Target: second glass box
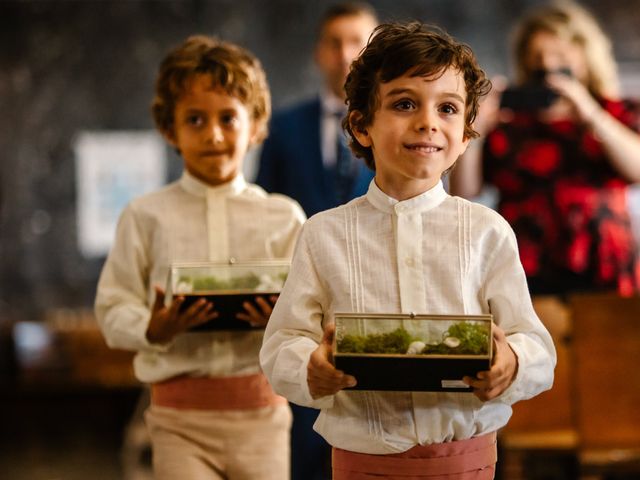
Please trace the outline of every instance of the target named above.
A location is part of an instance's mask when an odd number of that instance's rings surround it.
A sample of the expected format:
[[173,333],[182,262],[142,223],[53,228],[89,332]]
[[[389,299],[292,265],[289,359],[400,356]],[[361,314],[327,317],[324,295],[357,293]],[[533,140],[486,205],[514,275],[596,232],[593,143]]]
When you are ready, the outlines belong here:
[[218,318],[191,330],[241,330],[265,327],[253,327],[247,322],[237,319],[236,315],[245,311],[243,305],[244,301],[255,302],[256,296],[268,297],[279,294],[289,272],[290,262],[276,260],[230,263],[187,263],[173,264],[170,268],[167,289],[167,301],[169,305],[175,296],[183,296],[185,300],[181,308],[186,309],[201,297],[214,303],[214,308],[219,314]]
[[349,314],[335,313],[336,332],[333,347],[336,368],[356,377],[357,384],[353,389],[366,390],[409,391],[439,391],[472,392],[462,381],[463,376],[475,376],[478,372],[490,369],[492,354],[492,315],[457,315]]

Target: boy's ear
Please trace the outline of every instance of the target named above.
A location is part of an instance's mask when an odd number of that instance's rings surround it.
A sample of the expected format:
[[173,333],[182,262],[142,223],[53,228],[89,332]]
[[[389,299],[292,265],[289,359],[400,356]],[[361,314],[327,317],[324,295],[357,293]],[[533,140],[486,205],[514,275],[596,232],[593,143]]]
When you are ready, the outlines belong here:
[[161,133],[164,139],[172,146],[176,148],[177,148],[177,140],[173,129],[166,129],[161,131]]
[[363,116],[359,111],[353,110],[349,115],[349,124],[352,132],[354,136],[360,145],[364,147],[370,147],[372,146],[370,137],[367,130],[364,127],[360,126]]
[[471,137],[469,137],[463,134],[463,139],[461,147],[461,150],[458,156],[458,157],[464,154],[469,145],[471,140],[472,140]]
[[262,137],[264,132],[264,127],[259,126],[257,122],[253,121],[251,123],[249,142],[249,147],[252,147],[258,144]]

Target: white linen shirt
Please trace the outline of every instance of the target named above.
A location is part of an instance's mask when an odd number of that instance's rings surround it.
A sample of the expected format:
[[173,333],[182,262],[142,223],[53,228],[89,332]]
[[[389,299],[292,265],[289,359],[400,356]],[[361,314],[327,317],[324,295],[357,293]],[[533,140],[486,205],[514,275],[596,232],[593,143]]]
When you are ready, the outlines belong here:
[[185,172],[179,180],[157,191],[134,200],[124,210],[119,220],[114,244],[107,258],[98,283],[95,305],[96,317],[109,347],[138,351],[134,361],[134,371],[139,381],[153,383],[184,374],[196,376],[233,376],[254,374],[260,371],[258,356],[263,332],[259,330],[239,332],[196,332],[179,334],[167,345],[153,345],[146,340],[146,333],[155,296],[154,286],[166,287],[169,267],[174,262],[227,262],[231,259],[242,261],[291,257],[305,215],[297,203],[285,196],[267,193],[258,186],[247,183],[242,175],[223,185],[211,187]]
[[[297,404],[322,409],[314,428],[333,446],[351,451],[373,454],[387,454],[405,451],[414,446],[469,438],[496,430],[505,425],[511,414],[511,403],[534,396],[552,385],[556,354],[551,338],[533,310],[512,230],[503,218],[493,210],[447,194],[441,183],[419,196],[400,202],[387,196],[372,182],[367,194],[339,207],[313,216],[304,226],[294,256],[290,273],[267,327],[260,355],[261,364],[275,391]],[[503,329],[519,361],[518,373],[511,386],[497,398],[483,403],[471,393],[437,392],[388,392],[343,390],[334,395],[312,400],[307,383],[307,366],[310,355],[321,341],[324,325],[331,323],[335,312],[458,314],[493,314],[495,323]],[[404,371],[398,374],[415,375],[419,372]]]

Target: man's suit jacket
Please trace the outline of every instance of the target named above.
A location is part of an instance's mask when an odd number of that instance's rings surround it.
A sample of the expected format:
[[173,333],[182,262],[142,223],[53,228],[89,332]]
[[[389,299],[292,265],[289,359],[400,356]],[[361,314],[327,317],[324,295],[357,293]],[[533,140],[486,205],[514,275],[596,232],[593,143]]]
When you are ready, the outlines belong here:
[[[310,101],[297,105],[274,115],[270,125],[270,133],[263,146],[256,183],[270,192],[275,192],[287,195],[298,201],[309,217],[320,211],[335,207],[339,203],[336,191],[336,176],[335,167],[327,168],[323,165],[320,133],[321,111],[320,99],[316,98]],[[374,174],[364,163],[362,159],[355,158],[354,163],[357,167],[355,180],[349,199],[365,194]]]

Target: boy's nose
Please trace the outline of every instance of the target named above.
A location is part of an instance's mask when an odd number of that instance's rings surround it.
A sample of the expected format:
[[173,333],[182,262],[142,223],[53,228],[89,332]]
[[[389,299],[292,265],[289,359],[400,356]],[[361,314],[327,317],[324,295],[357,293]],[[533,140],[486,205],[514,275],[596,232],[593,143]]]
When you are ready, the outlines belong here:
[[207,131],[207,141],[213,144],[222,142],[224,139],[224,135],[222,129],[218,124],[213,124]]
[[417,116],[416,125],[416,129],[419,131],[436,131],[438,127],[437,126],[437,116],[430,112],[426,111]]

